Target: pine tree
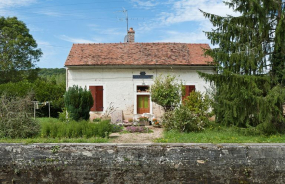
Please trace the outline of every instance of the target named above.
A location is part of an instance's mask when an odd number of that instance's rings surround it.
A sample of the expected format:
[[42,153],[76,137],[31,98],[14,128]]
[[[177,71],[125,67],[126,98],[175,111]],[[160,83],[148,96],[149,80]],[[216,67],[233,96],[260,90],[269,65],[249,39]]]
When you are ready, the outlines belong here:
[[285,57],[285,4],[284,0],[231,0],[224,3],[240,14],[237,16],[231,16],[229,15],[224,17],[208,13],[202,11],[205,17],[209,19],[215,28],[210,32],[205,33],[213,45],[218,45],[218,48],[206,50],[206,54],[212,57],[217,67],[217,74],[210,74],[200,73],[200,75],[210,82],[215,84],[216,90],[214,110],[216,114],[216,120],[222,123],[244,127],[255,126],[265,127],[268,129],[273,127],[276,130],[284,130],[283,105],[285,101],[285,91],[284,87],[285,77],[285,71],[284,67]]

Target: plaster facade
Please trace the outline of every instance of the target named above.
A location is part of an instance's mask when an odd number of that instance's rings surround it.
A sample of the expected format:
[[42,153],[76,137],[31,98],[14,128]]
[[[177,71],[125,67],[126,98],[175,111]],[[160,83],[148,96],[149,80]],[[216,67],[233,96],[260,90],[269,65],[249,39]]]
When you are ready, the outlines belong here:
[[[177,77],[178,81],[181,81],[185,85],[195,85],[197,91],[206,92],[206,89],[210,87],[203,79],[199,77],[197,71],[201,71],[207,73],[214,73],[213,67],[209,66],[166,66],[162,67],[138,66],[137,67],[131,66],[87,66],[82,67],[77,66],[67,67],[67,88],[76,85],[89,89],[89,86],[103,86],[103,103],[104,111],[100,112],[92,111],[90,113],[90,118],[93,119],[102,115],[111,105],[118,110],[122,110],[124,119],[133,118],[133,114],[138,114],[137,109],[137,95],[150,95],[150,92],[138,93],[137,90],[137,86],[145,85],[146,86],[151,86],[155,78],[160,75],[167,75],[169,74]],[[163,113],[163,109],[159,106],[152,102],[150,104],[150,113],[154,115],[158,119]],[[132,75],[140,75],[140,72],[144,72],[148,75],[153,75],[153,79],[134,79]]]

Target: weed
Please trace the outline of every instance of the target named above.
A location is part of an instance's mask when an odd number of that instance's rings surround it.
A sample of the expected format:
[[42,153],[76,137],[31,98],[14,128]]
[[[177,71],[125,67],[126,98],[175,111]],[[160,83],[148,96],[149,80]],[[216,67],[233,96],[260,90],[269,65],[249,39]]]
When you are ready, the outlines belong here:
[[51,150],[52,153],[54,154],[58,153],[58,152],[60,148],[60,146],[56,145],[57,146],[53,146]]

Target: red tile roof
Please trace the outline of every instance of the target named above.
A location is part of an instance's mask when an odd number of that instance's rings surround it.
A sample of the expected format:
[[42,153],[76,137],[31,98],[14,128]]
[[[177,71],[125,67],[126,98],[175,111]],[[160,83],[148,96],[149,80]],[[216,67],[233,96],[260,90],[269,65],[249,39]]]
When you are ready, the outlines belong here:
[[91,66],[114,65],[208,65],[213,61],[211,57],[207,57],[203,55],[203,48],[207,49],[210,48],[208,44],[199,44],[177,43],[140,43],[136,42],[134,43],[119,43],[97,44],[73,44],[71,50],[65,63],[65,66]]

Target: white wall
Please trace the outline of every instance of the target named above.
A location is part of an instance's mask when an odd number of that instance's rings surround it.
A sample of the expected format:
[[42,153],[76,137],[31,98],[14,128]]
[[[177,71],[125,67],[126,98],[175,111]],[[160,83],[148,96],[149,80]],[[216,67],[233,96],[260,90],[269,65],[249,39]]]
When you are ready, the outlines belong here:
[[[186,85],[195,85],[197,91],[205,92],[207,87],[209,86],[203,79],[199,77],[195,69],[187,67],[189,69],[181,68],[157,69],[148,69],[144,68],[138,69],[106,68],[75,68],[71,67],[67,69],[67,88],[76,85],[89,88],[89,86],[95,86],[102,85],[104,89],[103,96],[104,110],[109,107],[111,102],[117,110],[123,110],[124,119],[128,119],[133,117],[133,114],[136,114],[136,86],[144,84],[147,85],[153,85],[153,79],[133,79],[133,75],[140,75],[140,72],[144,71],[148,75],[153,75],[154,78],[161,74],[165,75],[170,74],[176,76],[178,80],[182,81]],[[162,108],[152,102],[151,107],[151,113],[155,114],[156,117],[160,117],[163,112]],[[209,68],[203,69],[199,68],[199,71],[210,73],[214,73],[213,69]],[[103,112],[91,112],[91,118],[99,117]]]

